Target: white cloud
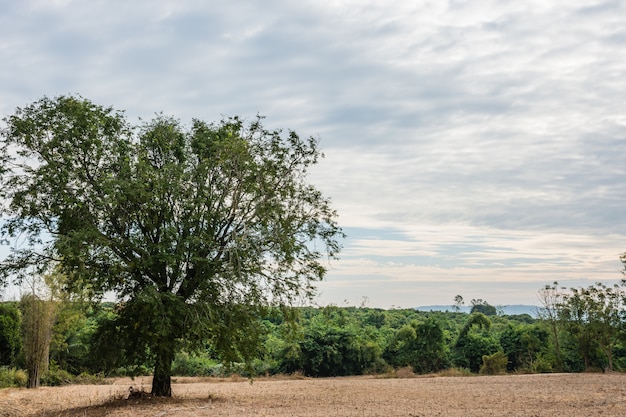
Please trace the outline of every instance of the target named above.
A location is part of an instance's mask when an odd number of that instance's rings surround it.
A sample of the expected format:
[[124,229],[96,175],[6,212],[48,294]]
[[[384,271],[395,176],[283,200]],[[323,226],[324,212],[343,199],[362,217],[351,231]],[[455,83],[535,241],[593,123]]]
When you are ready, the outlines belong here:
[[[344,227],[373,230],[373,237],[348,239],[343,259],[332,269],[326,289],[347,284],[343,276],[360,277],[372,303],[391,305],[389,298],[407,289],[397,283],[431,279],[449,282],[452,269],[460,286],[482,280],[519,285],[510,296],[529,291],[528,281],[600,277],[610,279],[620,252],[626,250],[624,218],[626,170],[621,157],[626,151],[624,94],[626,90],[623,18],[625,5],[620,1],[403,1],[381,3],[373,1],[289,2],[277,0],[260,3],[249,1],[133,1],[0,2],[0,113],[6,115],[43,95],[78,93],[99,103],[125,109],[132,120],[162,111],[188,121],[194,116],[214,121],[222,115],[266,113],[269,127],[293,128],[303,135],[319,136],[327,158],[314,170],[312,178],[334,201]],[[425,293],[443,294],[443,289],[427,287]],[[392,229],[398,236],[385,236]]]

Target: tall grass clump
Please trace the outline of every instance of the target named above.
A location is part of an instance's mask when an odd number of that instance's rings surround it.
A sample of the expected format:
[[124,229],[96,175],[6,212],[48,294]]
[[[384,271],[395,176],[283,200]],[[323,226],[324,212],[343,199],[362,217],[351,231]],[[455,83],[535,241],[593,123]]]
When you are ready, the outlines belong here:
[[443,377],[465,377],[472,376],[472,372],[469,369],[460,367],[452,367],[454,368],[450,368],[439,371],[436,375]]

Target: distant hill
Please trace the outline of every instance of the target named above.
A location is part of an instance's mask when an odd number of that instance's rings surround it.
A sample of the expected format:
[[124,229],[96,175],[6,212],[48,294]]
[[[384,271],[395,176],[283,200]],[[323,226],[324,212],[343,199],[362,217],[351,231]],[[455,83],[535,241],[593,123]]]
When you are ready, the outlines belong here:
[[[537,311],[538,307],[531,305],[507,305],[503,306],[495,306],[499,311],[502,310],[505,315],[513,315],[528,314],[533,317],[537,318]],[[427,306],[422,306],[416,307],[416,310],[423,311],[449,311],[453,313],[454,309],[452,305],[429,305]],[[461,312],[469,313],[471,309],[471,306],[462,306],[460,309]]]

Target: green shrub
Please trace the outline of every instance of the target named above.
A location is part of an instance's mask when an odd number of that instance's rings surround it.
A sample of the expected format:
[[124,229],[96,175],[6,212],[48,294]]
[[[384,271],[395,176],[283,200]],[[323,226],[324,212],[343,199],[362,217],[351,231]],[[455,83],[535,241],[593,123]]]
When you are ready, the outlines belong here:
[[67,371],[54,366],[44,374],[41,379],[41,384],[47,386],[59,386],[75,384],[80,385],[100,385],[106,383],[104,376],[101,374],[95,375],[84,372],[78,375],[74,375]]
[[172,366],[172,371],[173,375],[182,376],[212,376],[212,370],[217,364],[217,362],[207,357],[203,356],[190,354],[182,351],[181,353],[177,354]]
[[271,362],[258,359],[253,360],[249,366],[243,363],[237,363],[223,364],[216,360],[201,354],[190,354],[186,352],[181,352],[177,354],[172,366],[172,374],[178,376],[189,376],[191,377],[200,376],[223,377],[235,374],[246,377],[269,374],[273,372],[274,366]]
[[540,373],[549,373],[553,372],[553,370],[551,362],[543,358],[538,358],[533,365],[533,372]]
[[74,383],[75,376],[65,370],[54,367],[50,367],[52,368],[45,372],[41,378],[41,385],[50,386],[56,386],[69,385]]
[[24,370],[16,369],[5,367],[0,367],[0,388],[19,387],[25,387],[28,379],[27,374]]
[[[241,374],[247,376],[271,375],[276,372],[276,365],[274,362],[265,360],[257,359],[253,359],[251,366],[252,375]],[[245,372],[248,373],[250,372]]]
[[479,370],[481,374],[493,375],[502,374],[506,373],[506,369],[508,362],[508,356],[502,352],[498,351],[490,355],[482,355],[483,363]]
[[375,375],[386,374],[394,371],[394,368],[390,365],[382,358],[378,356],[372,364],[370,364],[369,368],[364,371],[364,374],[371,375]]
[[82,373],[73,377],[73,383],[81,385],[102,385],[107,383],[105,377],[101,374],[95,374],[97,375],[87,373],[86,371]]
[[129,377],[133,378],[137,376],[150,375],[152,374],[152,370],[144,365],[139,365],[137,366],[123,366],[115,368],[109,371],[106,375],[112,377]]
[[502,350],[499,341],[491,331],[491,320],[481,313],[474,313],[469,318],[461,330],[453,347],[453,364],[457,367],[468,368],[475,373],[479,373],[484,355],[488,356]]

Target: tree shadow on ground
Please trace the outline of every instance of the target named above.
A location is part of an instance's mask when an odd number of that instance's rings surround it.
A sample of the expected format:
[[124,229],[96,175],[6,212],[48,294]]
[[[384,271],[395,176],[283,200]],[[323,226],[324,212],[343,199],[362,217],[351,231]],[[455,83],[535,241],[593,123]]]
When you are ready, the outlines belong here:
[[130,415],[134,415],[134,410],[143,412],[150,411],[159,411],[167,413],[177,410],[184,409],[200,409],[209,408],[222,401],[224,401],[210,394],[205,398],[156,397],[148,392],[135,390],[131,389],[128,396],[114,398],[102,404],[70,408],[63,410],[46,412],[43,414],[39,412],[29,415],[24,415],[24,417],[40,417],[44,415],[47,417],[73,417],[77,416],[92,417],[103,417],[108,416],[113,412],[120,409],[127,409]]

